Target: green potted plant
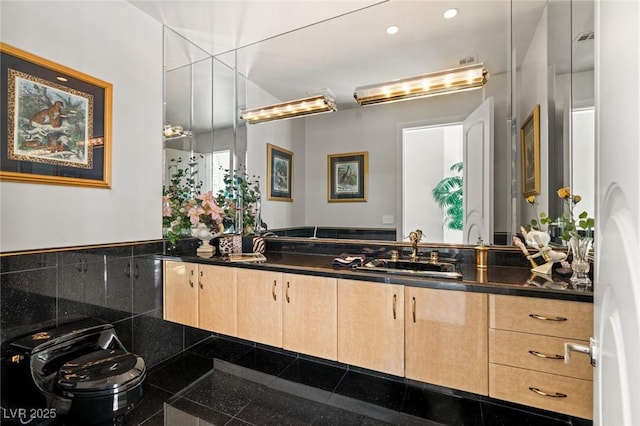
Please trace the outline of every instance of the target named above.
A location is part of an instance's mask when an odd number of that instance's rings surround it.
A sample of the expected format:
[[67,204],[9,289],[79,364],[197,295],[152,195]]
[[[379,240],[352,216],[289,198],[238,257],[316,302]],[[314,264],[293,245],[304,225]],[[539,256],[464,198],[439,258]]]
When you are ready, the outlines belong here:
[[216,197],[217,204],[223,208],[223,224],[226,231],[233,233],[240,233],[244,235],[248,235],[257,231],[261,228],[260,217],[260,203],[261,195],[258,176],[249,177],[244,168],[232,171],[225,169],[224,181],[225,187],[219,191]]
[[463,179],[462,177],[463,165],[462,161],[451,165],[450,170],[458,173],[458,175],[450,176],[440,180],[432,190],[432,196],[440,208],[444,210],[445,215],[444,222],[448,229],[455,230],[463,230]]
[[168,167],[170,174],[169,184],[163,187],[163,234],[167,239],[172,247],[175,246],[176,242],[180,236],[186,235],[190,235],[191,222],[188,213],[189,209],[188,205],[190,201],[200,194],[202,182],[197,180],[198,166],[197,157],[190,157],[183,167],[183,159],[180,157],[176,159],[171,159]]

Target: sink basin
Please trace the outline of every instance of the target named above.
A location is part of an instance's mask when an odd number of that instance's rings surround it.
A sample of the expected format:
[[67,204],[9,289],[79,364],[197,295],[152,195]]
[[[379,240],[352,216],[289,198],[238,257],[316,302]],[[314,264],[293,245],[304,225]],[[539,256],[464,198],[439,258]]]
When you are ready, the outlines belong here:
[[462,279],[462,274],[456,270],[456,265],[453,263],[437,261],[405,260],[379,259],[375,259],[355,269],[366,271],[408,275],[438,278],[445,278]]

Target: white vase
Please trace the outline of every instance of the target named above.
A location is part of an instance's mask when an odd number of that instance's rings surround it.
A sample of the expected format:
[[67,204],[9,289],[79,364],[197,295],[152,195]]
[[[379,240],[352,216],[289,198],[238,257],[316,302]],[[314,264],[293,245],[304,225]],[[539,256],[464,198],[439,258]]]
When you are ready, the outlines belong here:
[[198,247],[197,252],[199,254],[213,254],[214,250],[214,246],[210,245],[210,241],[214,236],[210,229],[203,223],[199,223],[199,224],[191,228],[191,234],[192,236],[201,240],[201,245]]
[[569,249],[573,255],[573,259],[571,263],[573,274],[570,281],[577,286],[582,286],[587,288],[591,288],[592,282],[589,277],[590,265],[588,256],[592,246],[593,239],[589,237],[574,237],[569,240]]

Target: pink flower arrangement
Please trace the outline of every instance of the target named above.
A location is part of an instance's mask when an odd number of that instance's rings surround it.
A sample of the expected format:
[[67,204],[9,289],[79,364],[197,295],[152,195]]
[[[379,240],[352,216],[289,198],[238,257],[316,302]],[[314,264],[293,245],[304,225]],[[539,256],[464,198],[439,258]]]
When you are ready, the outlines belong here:
[[192,226],[196,226],[203,222],[212,232],[217,233],[223,230],[222,225],[224,210],[217,204],[212,192],[209,191],[205,193],[198,195],[193,199],[187,201],[188,205],[183,206],[186,210]]

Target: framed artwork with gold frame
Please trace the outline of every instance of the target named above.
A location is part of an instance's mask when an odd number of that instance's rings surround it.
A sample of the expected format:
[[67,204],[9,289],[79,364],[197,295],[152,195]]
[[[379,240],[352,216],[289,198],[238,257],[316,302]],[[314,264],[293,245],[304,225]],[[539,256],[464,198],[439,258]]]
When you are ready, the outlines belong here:
[[354,152],[348,153],[328,155],[327,159],[328,177],[327,181],[328,189],[328,202],[367,202],[368,156],[368,152]]
[[293,184],[293,152],[287,150],[271,144],[267,144],[267,200],[292,202]]
[[1,105],[0,124],[0,180],[35,183],[110,188],[111,172],[111,134],[112,84],[0,42]]
[[522,125],[520,130],[521,148],[522,189],[523,197],[527,197],[540,194],[540,105],[538,104]]

